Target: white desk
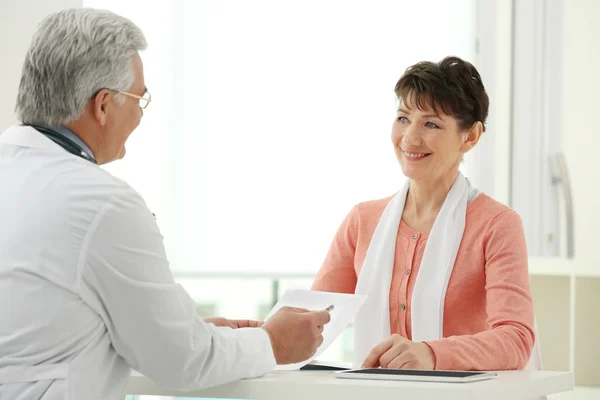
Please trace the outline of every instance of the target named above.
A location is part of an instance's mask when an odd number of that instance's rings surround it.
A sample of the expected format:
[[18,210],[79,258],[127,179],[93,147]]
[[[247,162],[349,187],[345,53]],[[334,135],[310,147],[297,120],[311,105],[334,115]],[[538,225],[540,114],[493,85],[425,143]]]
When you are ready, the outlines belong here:
[[472,383],[439,383],[379,381],[335,379],[331,372],[299,371],[277,372],[260,378],[244,380],[208,389],[189,392],[183,392],[161,388],[145,377],[136,374],[132,375],[127,390],[128,394],[209,398],[231,398],[265,400],[323,400],[342,399],[347,400],[370,399],[387,400],[410,399],[433,400],[467,400],[482,399],[487,400],[528,399],[540,396],[573,390],[573,374],[569,372],[529,371],[509,371],[499,372],[497,379]]

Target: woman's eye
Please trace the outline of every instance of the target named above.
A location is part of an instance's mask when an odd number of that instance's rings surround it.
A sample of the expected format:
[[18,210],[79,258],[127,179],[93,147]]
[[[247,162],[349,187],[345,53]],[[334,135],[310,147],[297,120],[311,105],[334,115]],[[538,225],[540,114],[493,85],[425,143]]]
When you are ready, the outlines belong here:
[[403,116],[399,116],[398,119],[399,122],[403,122],[404,123],[408,122],[408,119],[407,118]]
[[434,129],[439,128],[436,124],[429,122],[428,121],[425,125],[426,127]]

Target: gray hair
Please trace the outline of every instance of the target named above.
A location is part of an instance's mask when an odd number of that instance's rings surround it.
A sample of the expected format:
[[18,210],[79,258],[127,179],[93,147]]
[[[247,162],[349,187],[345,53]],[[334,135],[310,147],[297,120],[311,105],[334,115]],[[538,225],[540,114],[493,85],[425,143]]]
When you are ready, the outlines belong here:
[[[135,81],[132,58],[137,52],[146,48],[146,41],[141,29],[128,19],[108,11],[85,8],[64,10],[47,16],[39,25],[26,55],[17,97],[16,112],[23,123],[41,123],[49,125],[64,125],[79,118],[90,100],[100,89],[109,89],[117,91],[126,91]],[[117,97],[117,101],[122,103],[125,99]]]

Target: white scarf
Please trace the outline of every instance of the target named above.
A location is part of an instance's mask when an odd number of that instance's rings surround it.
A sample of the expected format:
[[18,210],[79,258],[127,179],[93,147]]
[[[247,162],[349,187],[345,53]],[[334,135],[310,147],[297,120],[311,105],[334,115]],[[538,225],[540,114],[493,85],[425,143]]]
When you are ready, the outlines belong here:
[[[411,302],[412,341],[419,342],[443,339],[443,325],[445,294],[465,228],[467,205],[481,193],[471,187],[469,182],[460,172],[443,204],[431,230],[425,249],[414,287]],[[389,296],[391,284],[398,228],[400,223],[409,187],[408,181],[404,186],[391,200],[385,209],[373,234],[358,280],[355,293],[369,296],[355,318],[355,328],[354,367],[359,368],[366,357],[373,348],[391,334],[389,308]],[[537,340],[528,368],[541,369],[541,361]]]

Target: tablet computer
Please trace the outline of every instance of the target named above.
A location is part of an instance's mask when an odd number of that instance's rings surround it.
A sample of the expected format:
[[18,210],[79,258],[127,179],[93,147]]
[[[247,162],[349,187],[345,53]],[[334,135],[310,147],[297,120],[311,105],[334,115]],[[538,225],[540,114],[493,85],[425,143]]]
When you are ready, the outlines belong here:
[[357,369],[335,372],[336,378],[351,379],[386,380],[409,381],[447,382],[456,383],[463,383],[480,381],[490,379],[495,377],[497,373],[489,372],[465,371],[449,371],[427,370],[409,370],[393,369],[371,368]]

